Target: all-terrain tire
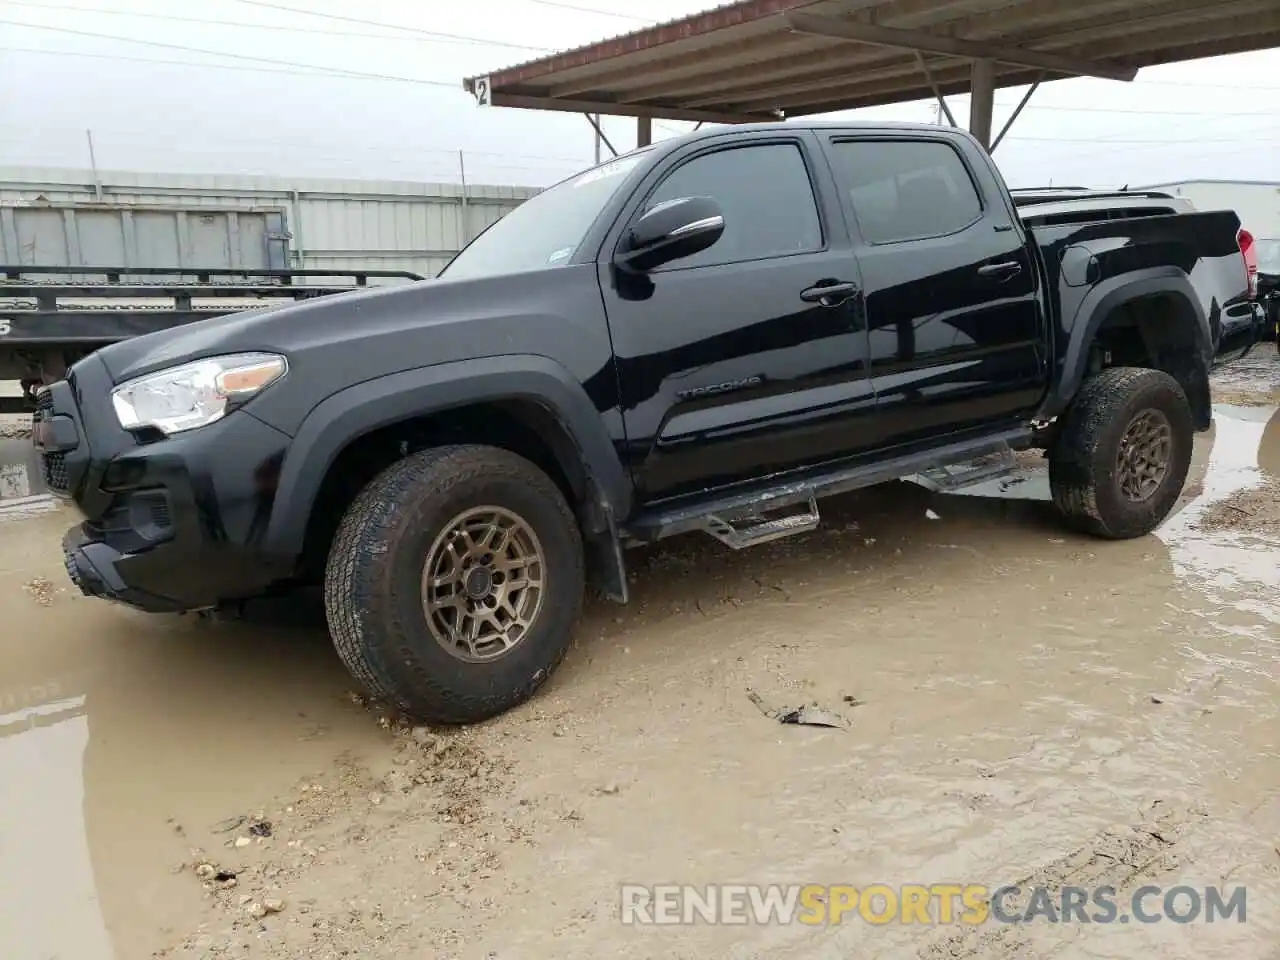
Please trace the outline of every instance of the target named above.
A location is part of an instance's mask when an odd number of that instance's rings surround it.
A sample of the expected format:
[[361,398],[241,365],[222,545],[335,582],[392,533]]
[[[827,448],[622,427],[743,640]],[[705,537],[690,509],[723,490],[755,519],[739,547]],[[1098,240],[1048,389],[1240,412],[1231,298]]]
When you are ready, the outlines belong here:
[[[492,717],[531,697],[565,657],[581,607],[584,589],[583,548],[575,518],[556,484],[532,463],[503,449],[481,446],[445,446],[417,453],[395,463],[369,483],[350,506],[338,530],[328,558],[325,580],[325,601],[328,624],[337,652],[355,678],[375,697],[420,721],[451,724],[470,723]],[[432,545],[457,515],[479,506],[495,506],[515,513],[535,533],[544,557],[544,595],[526,635],[500,658],[477,662],[460,659],[447,651],[431,632],[422,598],[423,568]]]
[[[1165,372],[1143,368],[1112,367],[1085,381],[1059,424],[1059,431],[1050,452],[1050,481],[1054,504],[1070,527],[1102,538],[1121,539],[1140,537],[1157,528],[1174,508],[1183,488],[1191,460],[1194,434],[1189,403],[1179,383]],[[1131,423],[1148,410],[1161,413],[1171,428],[1168,467],[1157,489],[1143,500],[1132,500],[1121,489],[1119,465],[1121,443]]]

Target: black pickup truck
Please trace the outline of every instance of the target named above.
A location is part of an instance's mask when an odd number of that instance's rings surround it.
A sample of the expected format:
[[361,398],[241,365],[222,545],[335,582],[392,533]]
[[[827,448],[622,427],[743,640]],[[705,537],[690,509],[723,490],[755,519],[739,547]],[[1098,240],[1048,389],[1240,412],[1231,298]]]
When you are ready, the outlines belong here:
[[86,519],[64,538],[66,570],[83,591],[156,612],[215,609],[302,584],[323,584],[331,634],[350,671],[377,696],[423,720],[470,723],[527,699],[564,657],[588,579],[619,602],[627,598],[624,547],[700,529],[737,548],[814,528],[821,496],[910,475],[954,485],[1026,448],[1047,449],[1054,501],[1068,525],[1104,538],[1134,538],[1155,529],[1173,508],[1188,470],[1193,434],[1211,426],[1209,366],[1250,349],[1260,327],[1232,212],[1171,213],[1098,220],[1087,214],[1028,228],[989,157],[968,134],[934,126],[774,124],[705,131],[628,153],[538,194],[473,241],[436,280],[207,320],[103,347],[39,393],[34,435],[50,485],[75,502]]

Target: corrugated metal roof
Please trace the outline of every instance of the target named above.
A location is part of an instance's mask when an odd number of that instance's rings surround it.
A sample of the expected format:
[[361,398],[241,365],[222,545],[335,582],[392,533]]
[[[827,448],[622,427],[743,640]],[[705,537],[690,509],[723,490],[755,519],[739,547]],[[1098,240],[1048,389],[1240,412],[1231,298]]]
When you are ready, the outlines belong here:
[[971,61],[977,57],[997,60],[997,86],[1008,86],[1083,74],[1128,79],[1140,67],[1280,46],[1280,2],[1272,0],[894,0],[742,0],[673,21],[463,81],[468,90],[491,105],[718,122],[754,121],[925,98],[933,94],[921,60],[944,94],[968,91]]

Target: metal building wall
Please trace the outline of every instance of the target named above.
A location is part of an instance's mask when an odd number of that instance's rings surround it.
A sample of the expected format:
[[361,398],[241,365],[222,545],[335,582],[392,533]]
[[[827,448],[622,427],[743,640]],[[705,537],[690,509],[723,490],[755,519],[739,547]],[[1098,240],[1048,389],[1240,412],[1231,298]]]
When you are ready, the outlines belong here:
[[405,269],[433,277],[468,239],[535,193],[535,188],[477,185],[440,184],[388,181],[331,180],[155,174],[90,170],[0,167],[0,261],[36,264],[171,266],[175,251],[186,251],[187,258],[229,258],[229,262],[202,265],[280,265],[268,243],[280,223],[287,234],[287,265],[314,268]]
[[1242,225],[1259,238],[1280,239],[1280,182],[1264,181],[1192,180],[1153,185],[1147,189],[1161,190],[1189,199],[1198,210],[1234,210],[1240,218]]

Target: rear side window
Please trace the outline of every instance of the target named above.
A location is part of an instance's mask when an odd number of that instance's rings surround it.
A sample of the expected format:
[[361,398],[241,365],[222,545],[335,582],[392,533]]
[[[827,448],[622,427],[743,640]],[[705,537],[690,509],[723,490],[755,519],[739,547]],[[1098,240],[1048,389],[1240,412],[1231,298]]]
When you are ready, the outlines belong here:
[[648,199],[645,209],[676,199],[697,196],[711,197],[723,208],[725,231],[715,244],[698,254],[675,262],[676,269],[777,257],[820,250],[824,244],[816,202],[802,153],[796,144],[762,144],[727,149],[695,157],[672,170]]
[[836,141],[830,146],[837,178],[848,195],[861,232],[869,242],[878,243],[943,236],[957,232],[979,220],[982,210],[980,198],[964,163],[954,149],[944,143],[920,141],[857,141]]

